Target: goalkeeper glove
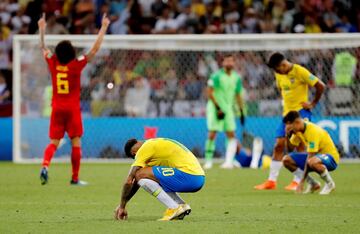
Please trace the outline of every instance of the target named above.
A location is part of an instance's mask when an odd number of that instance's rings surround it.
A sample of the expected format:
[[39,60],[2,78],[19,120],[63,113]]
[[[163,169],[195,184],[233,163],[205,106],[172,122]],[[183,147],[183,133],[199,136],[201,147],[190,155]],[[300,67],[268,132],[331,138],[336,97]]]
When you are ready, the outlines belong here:
[[240,122],[243,127],[245,124],[245,117],[243,113],[243,111],[244,110],[240,109]]
[[225,117],[225,113],[219,108],[221,107],[216,106],[217,113],[217,117],[219,120],[223,120]]

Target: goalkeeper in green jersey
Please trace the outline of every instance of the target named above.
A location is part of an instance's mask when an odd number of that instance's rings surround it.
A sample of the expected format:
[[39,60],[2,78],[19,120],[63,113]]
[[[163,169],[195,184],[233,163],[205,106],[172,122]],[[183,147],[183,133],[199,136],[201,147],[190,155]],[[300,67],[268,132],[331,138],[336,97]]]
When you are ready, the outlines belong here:
[[237,141],[235,137],[236,123],[234,107],[234,102],[236,101],[240,110],[240,121],[243,126],[245,121],[243,113],[242,86],[242,82],[240,76],[234,69],[235,62],[232,54],[226,54],[223,58],[222,64],[223,68],[212,74],[208,81],[208,87],[207,91],[208,99],[206,115],[207,121],[208,137],[205,146],[205,162],[204,169],[208,169],[212,168],[212,160],[215,149],[215,140],[217,132],[224,131],[227,137],[227,147],[225,157],[225,161],[221,166],[222,168],[229,169],[233,168],[233,161],[237,147]]

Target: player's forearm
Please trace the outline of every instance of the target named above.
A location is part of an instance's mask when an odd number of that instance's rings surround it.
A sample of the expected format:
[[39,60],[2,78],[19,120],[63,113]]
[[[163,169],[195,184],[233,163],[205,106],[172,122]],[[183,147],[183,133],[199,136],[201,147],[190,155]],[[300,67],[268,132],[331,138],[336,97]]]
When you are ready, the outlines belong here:
[[91,60],[93,58],[100,48],[107,30],[107,27],[103,26],[102,26],[98,34],[97,38],[88,55],[88,60]]
[[244,110],[244,103],[242,98],[241,95],[237,95],[236,97],[238,106],[239,106],[239,108],[241,111]]
[[315,88],[316,90],[315,95],[315,96],[312,102],[311,102],[313,107],[316,106],[316,105],[319,101],[321,97],[324,92],[325,88],[325,84],[321,81],[320,80],[316,83]]
[[126,182],[123,186],[121,198],[120,207],[124,209],[125,208],[127,203],[137,191],[139,187],[138,186],[135,182],[135,186],[134,187],[134,183],[128,183]]
[[209,88],[208,87],[207,93],[208,99],[210,99],[213,103],[215,105],[216,109],[220,109],[220,107],[215,98],[213,94],[213,90]]
[[45,35],[45,30],[43,29],[39,29],[40,41],[40,47],[42,50],[46,50],[45,41],[44,37]]

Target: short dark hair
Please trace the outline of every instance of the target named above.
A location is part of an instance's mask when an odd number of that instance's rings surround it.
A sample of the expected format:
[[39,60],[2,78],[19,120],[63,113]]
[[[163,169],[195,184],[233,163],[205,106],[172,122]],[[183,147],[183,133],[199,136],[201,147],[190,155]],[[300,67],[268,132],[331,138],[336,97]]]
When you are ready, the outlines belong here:
[[267,64],[270,68],[274,69],[278,66],[279,66],[282,61],[286,59],[284,55],[283,54],[279,52],[276,52],[272,54],[269,59]]
[[74,48],[69,40],[63,40],[58,43],[55,48],[55,52],[56,56],[60,63],[64,65],[67,64],[74,59],[75,59],[76,55],[76,53],[75,48]]
[[230,57],[234,57],[234,54],[229,52],[226,52],[222,54],[222,59],[224,60],[226,58]]
[[298,111],[291,111],[287,113],[283,119],[283,123],[293,123],[296,119],[301,117]]
[[135,138],[131,138],[133,139],[129,139],[126,143],[124,147],[124,151],[127,157],[134,158],[134,156],[131,152],[132,147],[138,142]]

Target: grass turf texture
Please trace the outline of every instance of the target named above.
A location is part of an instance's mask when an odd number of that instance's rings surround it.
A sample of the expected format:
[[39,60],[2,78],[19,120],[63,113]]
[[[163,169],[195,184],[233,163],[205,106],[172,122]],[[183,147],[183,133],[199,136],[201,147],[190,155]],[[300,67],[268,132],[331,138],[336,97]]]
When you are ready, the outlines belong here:
[[332,174],[337,186],[336,191],[329,196],[321,196],[317,194],[305,195],[295,195],[291,192],[287,192],[282,189],[291,179],[291,174],[283,169],[279,181],[278,189],[274,191],[253,191],[253,186],[263,181],[269,172],[258,170],[240,169],[229,171],[215,168],[207,173],[207,179],[205,187],[199,192],[194,194],[185,194],[181,197],[191,204],[193,211],[185,220],[165,223],[156,221],[162,214],[165,209],[155,198],[140,190],[128,205],[129,220],[125,221],[114,221],[113,216],[113,211],[119,200],[120,187],[129,169],[129,165],[119,164],[83,164],[81,178],[91,183],[88,187],[73,187],[69,186],[70,164],[54,164],[50,169],[50,183],[44,187],[40,185],[38,165],[16,165],[9,163],[0,163],[0,233],[291,233],[359,233],[360,225],[360,164],[343,164]]

